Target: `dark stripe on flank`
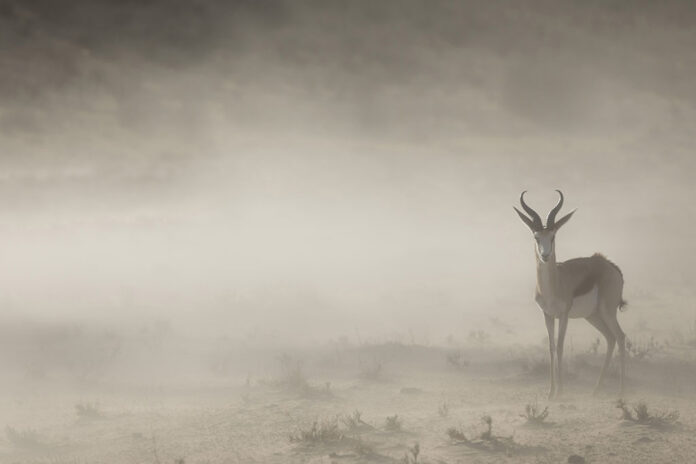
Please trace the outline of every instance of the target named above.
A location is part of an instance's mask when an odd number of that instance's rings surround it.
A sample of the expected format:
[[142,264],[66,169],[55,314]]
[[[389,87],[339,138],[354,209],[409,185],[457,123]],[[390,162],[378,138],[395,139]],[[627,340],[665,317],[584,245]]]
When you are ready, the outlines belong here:
[[574,298],[585,294],[590,292],[596,284],[597,279],[593,273],[589,273],[584,279],[573,291],[573,296]]

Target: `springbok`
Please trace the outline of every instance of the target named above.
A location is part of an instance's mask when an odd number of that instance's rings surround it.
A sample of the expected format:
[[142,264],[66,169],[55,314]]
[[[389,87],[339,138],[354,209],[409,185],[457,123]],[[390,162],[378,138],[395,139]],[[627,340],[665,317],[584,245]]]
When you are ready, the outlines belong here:
[[[573,216],[574,210],[556,221],[556,216],[563,204],[564,198],[561,190],[556,190],[560,197],[558,204],[549,212],[545,228],[539,215],[524,202],[525,190],[520,197],[520,204],[529,217],[514,207],[520,218],[532,230],[535,240],[537,281],[535,295],[535,300],[543,312],[548,333],[550,358],[550,385],[549,398],[560,395],[563,389],[562,376],[562,364],[564,341],[569,318],[584,318],[606,337],[607,347],[605,359],[594,392],[596,393],[602,385],[616,344],[618,341],[620,357],[620,387],[622,394],[624,389],[625,359],[625,335],[617,321],[617,310],[624,307],[626,303],[622,296],[624,282],[622,272],[617,266],[602,255],[597,253],[590,257],[575,258],[564,262],[556,262],[555,237],[557,231]],[[554,345],[555,319],[559,319],[559,329],[557,346]],[[558,364],[554,365],[554,353]]]

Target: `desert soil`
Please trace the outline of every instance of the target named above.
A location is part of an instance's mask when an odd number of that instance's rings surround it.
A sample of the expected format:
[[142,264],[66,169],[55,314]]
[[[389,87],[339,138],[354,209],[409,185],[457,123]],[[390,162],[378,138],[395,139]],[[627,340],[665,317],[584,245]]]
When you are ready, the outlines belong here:
[[[305,354],[301,364],[290,356],[268,372],[203,380],[194,379],[181,387],[98,381],[78,388],[41,382],[6,390],[1,399],[5,430],[0,439],[0,463],[312,463],[414,462],[425,463],[549,463],[572,462],[605,463],[680,463],[696,461],[696,414],[694,365],[686,356],[675,354],[629,360],[628,392],[623,397],[630,407],[644,401],[652,413],[678,411],[680,417],[673,424],[639,423],[623,419],[621,409],[617,409],[618,387],[616,376],[611,375],[603,392],[596,396],[591,395],[602,353],[569,356],[566,392],[559,400],[546,400],[547,379],[541,350],[526,351],[518,347],[490,350],[483,348],[457,351],[459,357],[452,357],[452,350],[398,344],[322,352],[313,357]],[[527,403],[548,409],[548,417],[538,425],[522,417]],[[451,439],[446,432],[453,427],[464,433],[470,443]],[[491,420],[491,438],[480,438],[487,428],[481,419],[487,415]],[[302,437],[314,424],[325,436]],[[77,412],[76,405],[94,406],[93,415]],[[387,416],[396,416],[397,426],[387,426]],[[417,442],[419,451],[416,462],[412,451]]]

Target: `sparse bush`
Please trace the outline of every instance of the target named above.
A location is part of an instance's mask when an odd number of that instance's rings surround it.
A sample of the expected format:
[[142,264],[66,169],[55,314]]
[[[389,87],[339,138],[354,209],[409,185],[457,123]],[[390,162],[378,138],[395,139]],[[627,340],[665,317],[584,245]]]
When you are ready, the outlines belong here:
[[468,340],[473,343],[484,344],[488,342],[490,338],[490,334],[482,330],[476,330],[470,332],[468,336]]
[[535,424],[542,424],[548,416],[549,413],[547,405],[542,411],[537,402],[536,400],[534,403],[528,403],[525,407],[525,413],[519,415],[526,419],[528,423]]
[[404,464],[418,464],[418,458],[420,454],[420,446],[417,441],[413,446],[409,448],[407,454],[406,452],[401,462]]
[[442,402],[438,407],[438,413],[440,417],[448,417],[449,413],[449,407],[447,402]]
[[370,428],[369,424],[365,423],[361,418],[361,413],[359,410],[355,410],[352,414],[346,415],[341,418],[341,421],[349,431],[355,431],[361,428],[369,427]]
[[342,440],[344,436],[338,425],[337,419],[334,419],[322,422],[314,421],[311,427],[303,429],[299,428],[296,432],[291,434],[289,438],[291,442],[311,445],[331,443]]
[[161,464],[161,462],[159,456],[157,440],[156,436],[153,431],[151,441],[152,441],[152,445],[153,459],[155,464]]
[[618,399],[615,405],[617,409],[621,409],[622,413],[622,419],[627,420],[635,421],[636,420],[624,399]]
[[361,371],[359,377],[364,380],[371,381],[379,381],[383,379],[383,366],[381,362],[374,362],[373,364],[364,367]]
[[94,419],[101,418],[102,414],[99,408],[97,403],[80,403],[75,405],[76,413],[79,418],[90,419]]
[[78,381],[97,380],[113,367],[120,354],[123,342],[122,336],[110,331],[94,330],[71,324],[37,323],[39,324],[23,324],[4,328],[3,333],[5,344],[10,338],[12,349],[19,355],[14,359],[19,365],[28,379],[41,380],[57,375],[62,376],[66,375]]
[[279,386],[283,387],[290,390],[305,391],[309,389],[309,384],[303,372],[302,365],[300,361],[293,360],[290,356],[283,354],[278,358],[281,369],[281,375],[274,383]]
[[396,414],[393,416],[389,416],[386,418],[385,425],[385,430],[390,431],[401,431],[402,429],[402,422],[400,418]]
[[626,351],[629,357],[636,360],[642,360],[651,358],[664,349],[663,345],[659,343],[651,336],[647,342],[634,342],[627,338],[625,343]]
[[331,382],[326,382],[324,387],[320,387],[312,386],[307,379],[302,368],[302,363],[293,359],[289,356],[284,354],[278,358],[281,368],[281,376],[267,383],[281,389],[307,397],[312,397],[316,398],[323,397],[331,397]]
[[500,437],[493,434],[492,426],[493,422],[492,417],[488,415],[484,415],[481,419],[486,428],[475,438],[470,438],[460,429],[452,427],[447,430],[447,434],[451,440],[465,445],[472,448],[492,452],[504,452],[508,454],[521,450],[525,447],[516,443],[512,437]]
[[482,416],[481,421],[486,425],[487,429],[481,434],[481,438],[485,440],[489,440],[493,437],[492,432],[492,417],[490,415],[486,415]]
[[469,365],[469,361],[464,358],[463,353],[459,350],[449,352],[446,356],[446,360],[447,364],[459,370],[463,369]]
[[42,441],[40,435],[33,429],[18,430],[8,425],[5,430],[7,439],[11,444],[18,448],[29,449],[40,449],[45,447],[45,445]]
[[688,336],[689,340],[686,342],[691,346],[692,346],[696,347],[696,319],[695,319],[690,330],[690,332]]
[[634,422],[640,424],[655,426],[657,427],[674,425],[679,420],[679,411],[675,410],[669,411],[656,411],[650,412],[646,403],[642,401],[631,407],[621,398],[616,403],[616,407],[622,411],[622,419]]
[[371,444],[367,443],[361,439],[358,439],[353,447],[354,452],[361,458],[370,459],[376,458],[378,455],[374,448]]
[[[481,422],[486,425],[486,429],[479,434],[479,438],[483,440],[489,440],[493,437],[492,430],[492,417],[489,415],[485,415],[481,417]],[[457,441],[467,442],[471,441],[462,430],[452,427],[447,430],[447,433],[450,438]]]
[[455,441],[466,442],[470,441],[469,440],[468,438],[462,430],[455,427],[452,427],[447,430],[447,434],[449,438]]
[[543,358],[536,357],[534,358],[526,359],[523,365],[523,369],[526,374],[533,377],[537,377],[544,376],[548,375],[549,369],[549,361]]

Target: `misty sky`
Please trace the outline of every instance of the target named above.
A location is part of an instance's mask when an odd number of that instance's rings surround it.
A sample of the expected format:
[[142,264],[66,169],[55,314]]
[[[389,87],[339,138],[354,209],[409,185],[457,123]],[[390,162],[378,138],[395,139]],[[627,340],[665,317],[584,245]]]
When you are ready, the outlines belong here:
[[[532,301],[534,260],[531,236],[511,208],[524,188],[543,218],[556,201],[554,188],[564,189],[567,208],[580,208],[558,237],[559,260],[601,251],[622,266],[635,320],[664,323],[664,313],[693,320],[694,308],[684,304],[693,295],[694,155],[696,44],[696,10],[685,2],[417,1],[91,1],[47,2],[5,1],[0,6],[0,298],[5,318],[135,325],[164,319],[177,329],[233,336],[325,339],[340,336],[396,338],[410,331],[422,341],[440,341],[450,334],[463,335],[493,318],[540,328],[542,319]],[[298,336],[297,326],[311,329]]]

